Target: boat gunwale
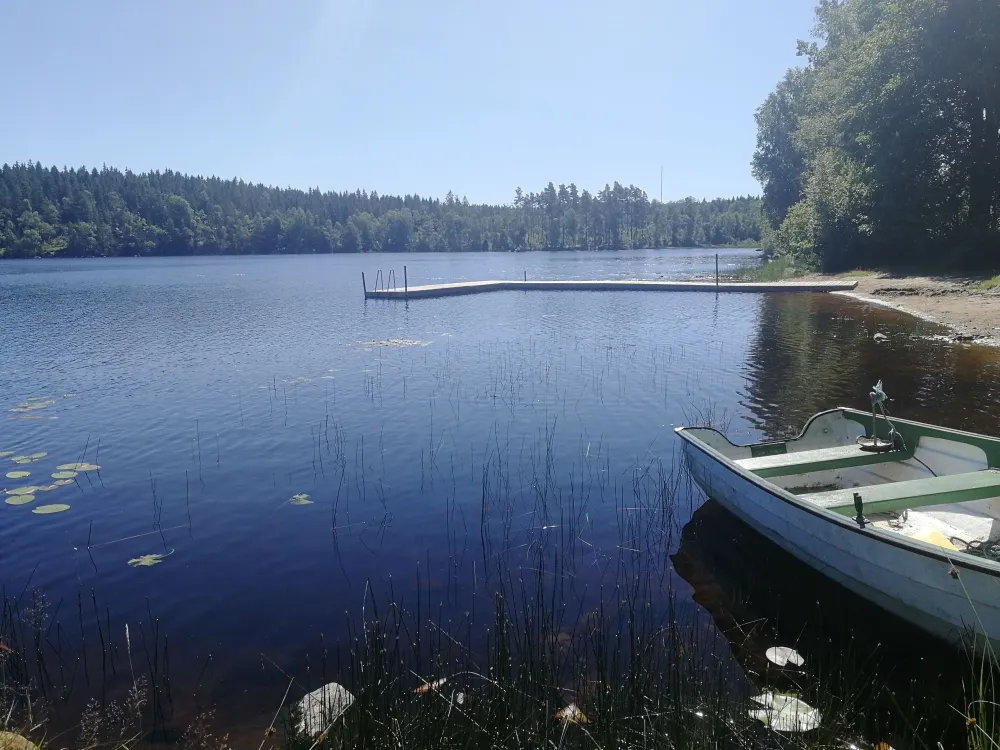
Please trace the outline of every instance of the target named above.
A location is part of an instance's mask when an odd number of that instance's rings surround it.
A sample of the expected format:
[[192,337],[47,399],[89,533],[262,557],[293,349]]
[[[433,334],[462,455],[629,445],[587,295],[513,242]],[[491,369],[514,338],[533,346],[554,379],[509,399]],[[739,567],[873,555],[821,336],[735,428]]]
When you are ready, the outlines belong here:
[[[678,436],[736,475],[763,490],[775,498],[824,520],[834,522],[844,529],[854,533],[873,537],[877,540],[899,548],[950,564],[954,567],[970,569],[1000,579],[1000,562],[977,557],[958,550],[950,555],[928,543],[873,527],[863,529],[858,526],[855,520],[802,500],[792,493],[754,474],[689,432],[695,429],[713,431],[734,447],[751,447],[734,443],[721,431],[712,427],[681,426],[673,430]],[[845,407],[839,407],[815,414],[810,418],[797,436],[787,441],[766,441],[767,443],[788,442],[803,437],[813,422],[821,417],[834,413],[867,416],[865,412]],[[896,422],[974,438],[976,442],[983,440],[997,440],[988,436],[898,418]]]

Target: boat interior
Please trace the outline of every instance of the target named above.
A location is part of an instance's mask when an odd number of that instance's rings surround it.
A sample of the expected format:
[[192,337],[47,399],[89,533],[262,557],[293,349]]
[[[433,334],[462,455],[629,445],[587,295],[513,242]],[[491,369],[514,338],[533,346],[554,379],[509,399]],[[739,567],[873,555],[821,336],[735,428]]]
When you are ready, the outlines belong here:
[[888,417],[884,415],[843,408],[815,415],[797,438],[737,447],[715,429],[685,428],[684,433],[721,453],[734,464],[809,503],[852,518],[862,517],[863,522],[884,530],[950,550],[974,554],[996,560],[1000,554],[1000,439]]

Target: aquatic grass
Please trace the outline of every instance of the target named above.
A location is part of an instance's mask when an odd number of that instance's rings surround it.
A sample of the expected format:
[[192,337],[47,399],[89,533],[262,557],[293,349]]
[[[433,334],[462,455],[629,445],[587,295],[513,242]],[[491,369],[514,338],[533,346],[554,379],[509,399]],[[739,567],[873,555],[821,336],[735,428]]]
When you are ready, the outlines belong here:
[[[165,638],[160,638],[158,622],[150,614],[147,623],[139,622],[140,643],[145,660],[136,671],[132,666],[132,643],[125,625],[123,642],[119,628],[112,628],[111,610],[101,606],[93,590],[85,597],[81,587],[74,602],[57,601],[53,607],[42,592],[30,589],[31,578],[17,594],[4,591],[0,606],[0,731],[11,732],[37,745],[42,750],[72,748],[76,750],[132,750],[142,745],[149,747],[155,745],[157,727],[163,725],[165,689],[169,690],[169,654]],[[59,720],[59,708],[69,700],[75,685],[97,694],[88,700],[77,720],[67,723]],[[128,672],[121,670],[123,654],[129,659]],[[96,630],[95,643],[88,647],[87,637]],[[71,618],[65,627],[61,615]],[[94,630],[84,627],[90,621]]]
[[974,616],[973,621],[979,625],[979,630],[968,629],[965,635],[965,649],[970,655],[970,673],[967,689],[966,705],[960,708],[951,707],[965,719],[967,734],[967,743],[970,750],[998,750],[1000,746],[1000,660],[992,642],[986,637],[980,616],[960,577],[964,595]]
[[[285,716],[285,747],[295,750],[319,747],[513,748],[536,747],[833,747],[854,736],[852,695],[816,706],[825,721],[805,733],[777,733],[760,722],[761,705],[749,699],[756,691],[716,637],[681,612],[673,598],[667,555],[676,537],[679,505],[693,494],[686,472],[669,470],[659,461],[634,462],[620,487],[612,487],[600,460],[589,475],[615,504],[619,541],[615,554],[594,559],[577,544],[591,533],[586,521],[589,492],[562,492],[554,477],[549,434],[525,478],[511,476],[503,445],[483,464],[480,528],[484,580],[477,605],[457,619],[445,616],[418,570],[415,590],[402,597],[392,586],[379,597],[366,585],[361,618],[346,617],[346,649],[334,648],[335,664],[325,650],[317,666],[294,684],[303,693],[334,682],[355,697],[350,709],[315,732],[302,732],[302,714],[293,706]],[[526,479],[532,488],[533,507],[522,530],[513,525],[514,497],[510,490]],[[606,564],[609,584],[595,590],[578,581],[578,565]],[[588,487],[587,478],[576,478],[573,487]]]
[[[863,708],[856,680],[837,681],[829,692],[816,690],[822,675],[800,680],[797,692],[823,717],[819,727],[805,733],[776,732],[763,724],[760,712],[766,708],[751,699],[770,690],[767,679],[745,673],[722,640],[676,605],[668,555],[697,495],[677,455],[665,462],[652,457],[634,460],[619,478],[610,477],[608,455],[595,445],[580,451],[585,459],[569,482],[559,479],[554,428],[545,431],[520,463],[509,461],[514,447],[498,440],[482,465],[478,553],[482,562],[470,611],[456,617],[432,591],[427,569],[418,569],[414,587],[366,585],[360,613],[346,616],[341,640],[324,649],[292,683],[298,696],[335,681],[356,696],[352,706],[317,737],[302,731],[294,708],[285,712],[284,733],[270,741],[294,750],[342,747],[644,748],[648,747],[839,748],[859,735],[855,718]],[[62,632],[56,629],[55,645],[41,635],[39,664],[27,667],[37,691],[43,683],[65,689],[72,660]],[[161,658],[150,648],[142,674],[127,673],[133,686],[148,674],[146,696],[161,707],[143,714],[146,727],[167,722]],[[588,508],[593,503],[610,503],[618,542],[611,549],[595,550]],[[605,571],[598,586],[584,584],[581,569],[596,565]],[[151,614],[143,637],[159,641]],[[470,582],[450,579],[444,589],[449,592]],[[112,631],[95,620],[102,640]],[[54,632],[44,619],[38,632]]]
[[[678,455],[659,460],[651,454],[613,464],[598,440],[580,436],[577,464],[564,464],[553,420],[519,445],[494,428],[484,460],[472,462],[482,486],[477,540],[476,513],[449,496],[449,457],[441,426],[429,425],[424,451],[429,498],[447,503],[449,523],[468,523],[472,539],[447,550],[446,580],[436,580],[423,564],[415,571],[416,583],[375,581],[365,586],[362,607],[350,601],[337,643],[326,643],[293,666],[295,697],[336,680],[359,699],[321,738],[300,736],[289,710],[286,736],[262,740],[297,747],[596,747],[838,747],[857,738],[858,685],[868,677],[836,678],[828,691],[825,671],[796,676],[796,692],[823,715],[819,730],[789,737],[770,730],[751,712],[761,710],[751,697],[775,689],[773,674],[754,675],[733,659],[729,645],[676,601],[667,557],[691,508],[678,507],[701,497],[687,486]],[[365,503],[386,508],[382,479],[389,485],[381,441],[363,435],[351,446],[342,427],[328,416],[326,423],[309,425],[314,475],[345,486]],[[482,347],[479,356],[489,364],[490,379],[464,391],[463,397],[514,407],[542,393],[556,404],[567,395],[558,388],[559,371],[531,362],[533,341]],[[622,337],[602,341],[604,363],[588,364],[595,398],[613,400],[625,386],[616,375],[637,357],[635,344]],[[440,403],[459,411],[463,361],[451,355],[433,362]],[[51,635],[63,657],[53,660],[51,644],[43,643],[49,665],[60,664],[66,678],[50,670],[49,693],[60,699],[74,665],[67,636]],[[693,418],[728,429],[731,417],[709,401],[688,409]],[[371,369],[370,398],[380,400],[390,387],[380,364]],[[651,353],[654,366],[675,357],[668,342]],[[333,541],[349,522],[338,526],[336,500],[330,513]],[[286,684],[283,673],[273,703],[280,714]],[[102,690],[91,657],[89,689]],[[617,536],[609,545],[596,541],[601,530]],[[78,692],[87,668],[76,662]],[[215,737],[207,723],[194,735]],[[371,476],[381,453],[383,476]],[[149,674],[160,674],[153,649]],[[595,529],[598,508],[607,529]],[[458,601],[470,603],[467,613],[454,608]],[[154,487],[154,528],[159,518]],[[354,476],[346,468],[354,454]]]
[[726,407],[722,407],[714,399],[706,398],[698,402],[690,402],[682,407],[682,411],[686,426],[693,427],[702,427],[715,429],[725,434],[730,433],[734,416]]

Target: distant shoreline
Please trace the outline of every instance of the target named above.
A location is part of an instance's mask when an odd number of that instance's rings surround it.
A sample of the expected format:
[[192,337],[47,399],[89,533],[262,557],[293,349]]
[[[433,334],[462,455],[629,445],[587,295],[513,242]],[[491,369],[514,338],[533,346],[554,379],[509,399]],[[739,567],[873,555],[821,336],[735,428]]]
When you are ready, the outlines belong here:
[[377,256],[386,255],[405,256],[430,254],[437,255],[475,255],[491,253],[502,254],[588,252],[593,253],[616,253],[688,250],[709,252],[719,250],[738,250],[759,251],[759,243],[747,245],[691,246],[676,246],[651,248],[536,248],[510,251],[473,249],[459,251],[435,250],[401,251],[295,253],[280,252],[270,253],[196,253],[124,255],[75,255],[53,254],[24,257],[11,257],[0,254],[0,261],[77,260],[176,258],[237,258],[260,257],[363,256]]

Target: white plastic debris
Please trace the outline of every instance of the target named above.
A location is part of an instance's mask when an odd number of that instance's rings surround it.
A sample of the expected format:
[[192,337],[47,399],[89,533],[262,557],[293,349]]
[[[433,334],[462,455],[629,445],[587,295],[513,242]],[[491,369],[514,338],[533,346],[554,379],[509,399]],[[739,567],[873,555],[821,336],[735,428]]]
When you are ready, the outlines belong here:
[[301,718],[298,727],[299,731],[310,736],[315,736],[327,730],[350,706],[354,701],[354,697],[348,690],[338,683],[330,683],[302,697],[299,706]]
[[795,666],[801,666],[805,663],[805,659],[796,651],[790,647],[781,646],[768,648],[765,653],[766,659],[780,667],[784,667],[788,664]]
[[754,701],[764,707],[759,709],[751,709],[749,713],[750,717],[759,720],[776,731],[783,732],[806,732],[819,727],[821,720],[820,712],[794,695],[767,692],[761,695],[753,697]]

